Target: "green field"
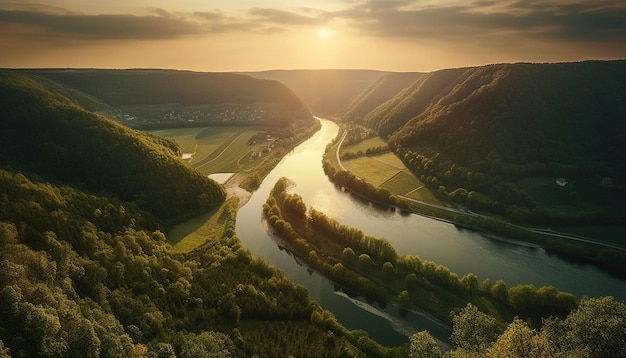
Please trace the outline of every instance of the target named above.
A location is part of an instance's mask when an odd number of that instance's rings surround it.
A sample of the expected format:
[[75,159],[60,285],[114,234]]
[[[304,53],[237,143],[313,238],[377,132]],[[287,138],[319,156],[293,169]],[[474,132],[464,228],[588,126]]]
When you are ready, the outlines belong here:
[[387,142],[380,138],[381,137],[376,137],[378,136],[366,139],[358,143],[348,146],[342,146],[340,154],[347,152],[353,152],[355,153],[359,151],[365,152],[368,149],[377,147],[386,146]]
[[438,198],[438,197],[406,168],[400,159],[392,153],[384,153],[386,154],[368,157],[366,156],[341,162],[350,172],[374,185],[387,189],[393,193],[429,203],[439,205],[447,205]]
[[353,173],[355,175],[363,179],[376,186],[380,186],[400,170],[396,167],[376,160],[372,157],[360,157],[355,159],[342,162],[346,169]]
[[234,198],[229,198],[223,205],[216,209],[177,225],[170,230],[167,235],[168,241],[172,246],[172,252],[177,253],[182,253],[189,252],[203,244],[208,240],[216,238],[222,237],[230,221],[230,225],[234,225],[234,219],[236,215],[236,211],[238,199]]
[[197,128],[190,128],[159,130],[150,133],[173,139],[179,144],[183,153],[194,153],[189,163],[203,173],[207,175],[215,173],[231,173],[239,171],[240,165],[251,157],[251,154],[264,149],[263,145],[257,146],[248,145],[249,139],[261,131],[248,127],[201,127]]

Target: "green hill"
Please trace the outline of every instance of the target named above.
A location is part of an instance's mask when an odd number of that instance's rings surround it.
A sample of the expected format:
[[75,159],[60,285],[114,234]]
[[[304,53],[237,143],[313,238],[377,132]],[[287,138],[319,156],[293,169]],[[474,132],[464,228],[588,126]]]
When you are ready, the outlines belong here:
[[275,81],[255,79],[249,76],[229,73],[210,73],[168,70],[119,70],[53,69],[51,70],[23,70],[27,73],[36,75],[61,85],[65,90],[64,94],[89,110],[100,111],[130,126],[145,128],[182,126],[205,124],[259,125],[279,127],[286,127],[297,121],[312,121],[312,116],[301,100],[289,89],[284,85]]
[[[321,356],[362,356],[364,348],[379,346],[358,332],[354,334],[339,325],[331,314],[310,300],[306,289],[290,281],[281,273],[243,248],[235,233],[237,199],[226,200],[223,188],[178,159],[178,148],[174,143],[134,130],[82,108],[73,102],[93,98],[40,76],[20,71],[0,71],[0,357],[195,357],[199,354],[215,356],[306,356],[312,351]],[[161,230],[170,224],[211,210],[222,227],[209,237],[203,245],[190,253],[175,255]]]
[[[364,122],[389,139],[390,145],[412,170],[432,186],[456,200],[473,208],[499,212],[521,220],[546,223],[624,222],[626,215],[623,203],[626,198],[626,87],[626,61],[550,64],[506,64],[438,71],[423,76],[407,89],[369,113]],[[565,177],[569,183],[563,188],[555,184],[556,178]]]
[[115,122],[81,108],[73,103],[69,99],[51,91],[46,81],[39,81],[37,77],[14,71],[2,71],[0,75],[0,119],[2,127],[0,134],[0,162],[5,166],[34,173],[56,181],[81,187],[92,192],[112,195],[125,202],[132,202],[167,223],[183,219],[218,206],[224,201],[225,193],[221,186],[192,169],[177,158],[177,148],[175,144],[127,128]]
[[419,73],[389,73],[382,76],[373,83],[354,99],[348,108],[344,116],[344,120],[349,120],[361,122],[365,116],[375,108],[397,95],[399,92],[415,82],[423,74]]

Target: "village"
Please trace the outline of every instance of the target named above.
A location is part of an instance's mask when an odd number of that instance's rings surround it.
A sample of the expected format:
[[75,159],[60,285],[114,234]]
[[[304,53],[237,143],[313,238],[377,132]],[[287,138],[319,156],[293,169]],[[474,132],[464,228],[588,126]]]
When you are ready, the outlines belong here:
[[140,127],[144,125],[166,124],[170,125],[183,123],[190,124],[194,123],[201,124],[233,124],[237,125],[242,124],[248,124],[265,120],[268,115],[268,111],[258,104],[249,104],[247,105],[222,105],[218,106],[210,105],[196,106],[162,105],[158,106],[144,105],[130,106],[114,112],[105,112],[104,114],[131,127]]

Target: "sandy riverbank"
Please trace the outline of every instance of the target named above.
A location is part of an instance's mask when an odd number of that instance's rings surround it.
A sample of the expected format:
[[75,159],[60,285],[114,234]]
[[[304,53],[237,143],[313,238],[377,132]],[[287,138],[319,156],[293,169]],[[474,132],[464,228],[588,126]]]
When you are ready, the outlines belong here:
[[250,199],[252,193],[244,189],[239,186],[243,178],[237,174],[235,174],[224,184],[227,194],[227,198],[236,197],[239,199],[238,204],[239,208],[243,207]]

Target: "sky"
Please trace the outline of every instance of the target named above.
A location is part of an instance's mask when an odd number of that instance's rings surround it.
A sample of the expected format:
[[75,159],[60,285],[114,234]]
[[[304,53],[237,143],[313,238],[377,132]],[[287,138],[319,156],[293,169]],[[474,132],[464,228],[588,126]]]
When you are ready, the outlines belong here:
[[313,1],[291,0],[162,0],[158,1],[136,0],[68,0],[10,1],[0,0],[0,68],[162,68],[217,72],[232,71],[257,71],[275,69],[345,69],[349,68],[425,72],[446,68],[472,66],[508,62],[565,62],[587,60],[626,58],[626,0],[396,0],[321,0]]

